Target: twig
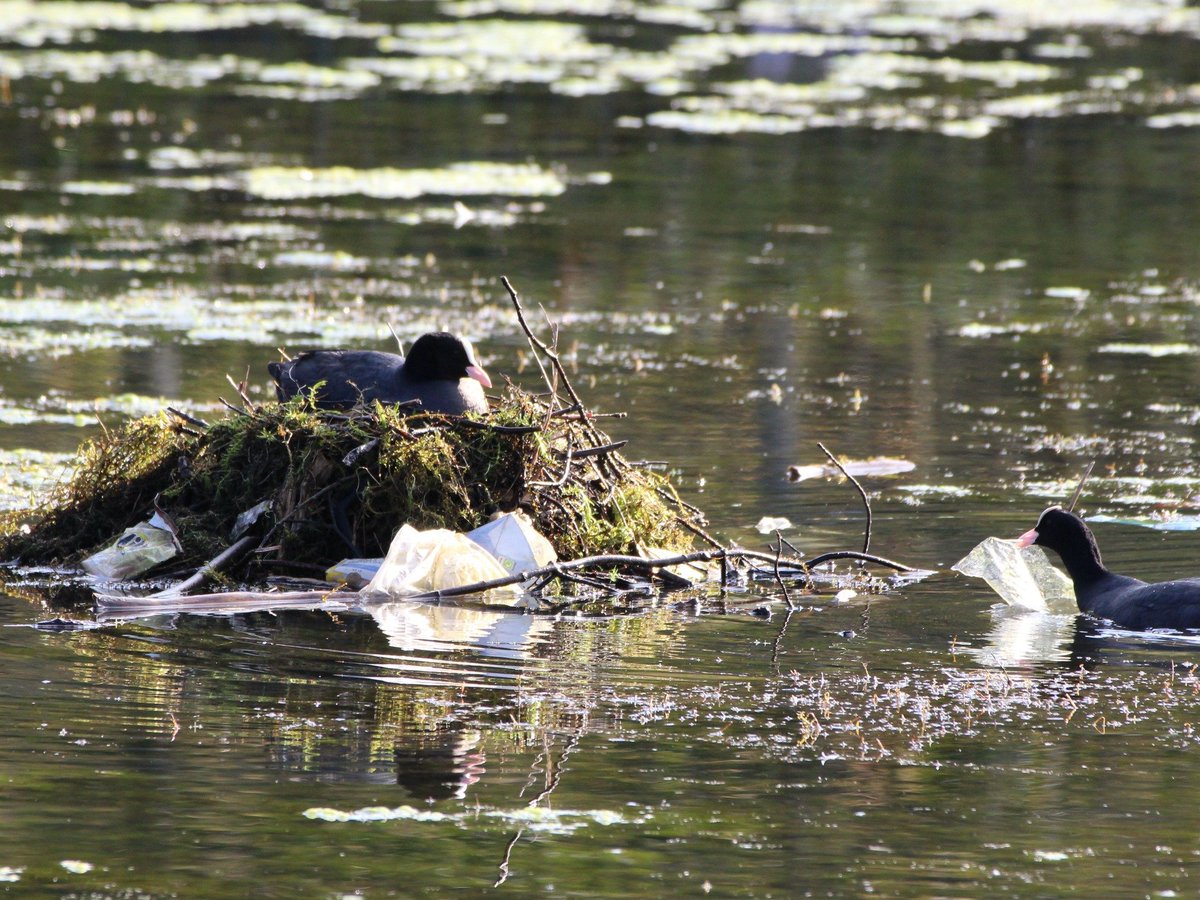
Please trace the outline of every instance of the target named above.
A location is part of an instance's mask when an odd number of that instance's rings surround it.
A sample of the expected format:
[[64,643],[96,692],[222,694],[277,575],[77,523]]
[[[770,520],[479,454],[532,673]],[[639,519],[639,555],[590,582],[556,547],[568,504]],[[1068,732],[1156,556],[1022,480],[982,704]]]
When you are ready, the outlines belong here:
[[818,446],[825,454],[837,469],[854,485],[863,501],[866,512],[866,524],[863,549],[864,554],[869,552],[872,529],[872,512],[867,494],[859,482],[849,473],[838,459],[827,449],[823,443],[818,442]]
[[684,528],[702,539],[711,546],[718,549],[724,549],[723,545],[702,528],[680,516],[676,516],[676,522]]
[[518,426],[508,426],[492,424],[463,417],[455,420],[453,424],[481,430],[489,430],[497,433],[521,435],[538,433],[544,429],[540,425]]
[[873,554],[854,551],[834,551],[819,555],[808,560],[806,564],[800,564],[806,568],[809,568],[840,559],[850,559],[877,564],[901,572],[910,572],[915,571],[910,567]]
[[253,536],[244,536],[197,570],[191,577],[168,589],[151,595],[151,597],[169,599],[180,597],[209,580],[219,572],[223,567],[232,563],[248,552],[257,539]]
[[[539,351],[549,359],[556,374],[574,404],[584,410],[583,402],[571,383],[556,351],[535,335],[529,327],[518,294],[506,276],[501,275],[500,279],[514,305],[519,323],[537,357]],[[583,423],[594,443],[599,446],[602,442],[593,425],[586,418]],[[546,376],[546,382],[552,393],[556,393],[556,385]],[[538,358],[538,362],[545,378],[545,370]]]
[[183,421],[199,428],[205,429],[209,428],[209,423],[201,419],[190,415],[171,406],[167,406],[166,409],[170,414]]
[[534,487],[560,487],[566,483],[570,476],[573,461],[575,457],[573,453],[574,445],[574,434],[568,431],[568,443],[563,474],[558,480],[553,482],[539,481],[531,481],[527,482],[527,486]]
[[246,411],[253,413],[257,411],[255,404],[250,399],[245,392],[249,379],[249,369],[248,366],[245,378],[240,384],[233,381],[232,377],[227,374],[225,376],[228,382],[234,389],[242,400]]
[[218,396],[218,401],[236,415],[246,415],[248,410],[237,408],[223,398]]
[[1091,460],[1086,469],[1069,500],[1065,508],[1066,512],[1073,512],[1074,509],[1081,496],[1085,483],[1090,476],[1095,465],[1095,460]]
[[596,446],[572,452],[571,457],[576,460],[598,456],[606,455],[625,446],[629,442],[626,440],[621,440],[601,446]]
[[697,507],[681,499],[677,494],[672,491],[669,492],[662,487],[655,487],[655,493],[662,498],[675,505],[692,513],[704,521],[705,517],[703,511]]
[[784,600],[790,612],[795,608],[786,584],[781,576],[779,566],[783,545],[783,540],[780,533],[776,530],[776,535],[778,539],[774,562],[774,573],[776,581],[783,593]]

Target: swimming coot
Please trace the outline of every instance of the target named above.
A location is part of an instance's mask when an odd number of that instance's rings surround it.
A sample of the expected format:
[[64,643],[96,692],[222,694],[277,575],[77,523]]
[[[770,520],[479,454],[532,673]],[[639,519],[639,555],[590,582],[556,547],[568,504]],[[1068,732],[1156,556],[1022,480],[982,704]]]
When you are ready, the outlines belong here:
[[317,405],[323,408],[345,408],[378,400],[384,403],[402,403],[419,399],[422,411],[459,415],[469,411],[485,413],[489,407],[482,388],[491,386],[490,377],[477,363],[470,342],[445,332],[423,334],[413,345],[407,357],[384,352],[356,350],[323,350],[304,352],[291,361],[267,364],[281,401],[318,386],[315,394]]
[[1082,612],[1131,630],[1200,628],[1200,579],[1188,579],[1156,583],[1150,583],[1113,573],[1104,567],[1096,540],[1087,525],[1076,515],[1054,505],[1042,513],[1035,528],[1018,538],[1019,546],[1040,545],[1059,554],[1073,583],[1078,605]]

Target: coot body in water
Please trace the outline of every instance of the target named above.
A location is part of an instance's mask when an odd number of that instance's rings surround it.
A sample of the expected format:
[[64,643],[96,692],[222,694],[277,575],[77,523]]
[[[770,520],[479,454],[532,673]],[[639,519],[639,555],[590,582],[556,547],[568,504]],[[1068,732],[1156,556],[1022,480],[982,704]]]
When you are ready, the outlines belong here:
[[280,400],[286,400],[301,392],[316,388],[316,403],[321,408],[348,408],[360,403],[380,402],[394,404],[418,400],[422,411],[459,415],[469,411],[486,412],[489,407],[482,388],[491,386],[490,378],[478,364],[470,343],[448,332],[423,334],[413,345],[407,357],[376,351],[352,350],[322,350],[306,352],[287,362],[267,364]]
[[1079,517],[1058,507],[1050,507],[1042,513],[1034,529],[1017,539],[1020,546],[1039,545],[1058,553],[1073,583],[1078,605],[1083,613],[1112,622],[1120,627],[1133,630],[1156,629],[1200,629],[1200,578],[1153,583],[1113,573],[1104,567],[1098,546],[1091,531]]

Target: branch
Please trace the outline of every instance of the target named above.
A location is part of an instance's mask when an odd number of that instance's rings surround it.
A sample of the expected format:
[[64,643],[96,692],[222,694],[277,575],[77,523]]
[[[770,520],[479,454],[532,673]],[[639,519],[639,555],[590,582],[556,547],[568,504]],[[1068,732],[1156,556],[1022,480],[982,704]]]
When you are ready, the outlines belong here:
[[865,506],[867,519],[864,540],[863,551],[864,555],[869,552],[872,528],[872,513],[869,501],[866,493],[859,482],[849,473],[838,459],[827,449],[823,443],[818,442],[818,446],[825,454],[833,464],[856,488]]
[[253,536],[246,536],[241,538],[206,564],[198,568],[192,576],[169,589],[164,590],[150,596],[156,598],[173,598],[180,597],[214,577],[224,567],[231,564],[248,552],[257,539]]

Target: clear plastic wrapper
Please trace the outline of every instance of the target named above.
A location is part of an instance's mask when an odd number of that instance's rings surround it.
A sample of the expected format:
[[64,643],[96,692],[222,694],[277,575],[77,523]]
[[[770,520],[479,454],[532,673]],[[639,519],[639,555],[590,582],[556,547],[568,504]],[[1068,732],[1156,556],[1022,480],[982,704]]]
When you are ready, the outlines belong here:
[[[422,592],[444,590],[504,578],[509,574],[491,554],[463,534],[443,529],[420,531],[405,523],[398,531],[380,568],[364,589],[364,593],[377,593],[399,598]],[[511,587],[490,591],[482,597],[484,602],[503,605],[517,605],[520,591]]]
[[1072,583],[1066,575],[1052,565],[1042,549],[1035,546],[1020,549],[1014,540],[989,536],[951,568],[970,577],[981,578],[1010,606],[1039,611],[1061,612],[1075,609],[1075,601]]

